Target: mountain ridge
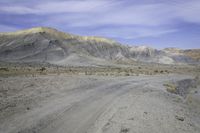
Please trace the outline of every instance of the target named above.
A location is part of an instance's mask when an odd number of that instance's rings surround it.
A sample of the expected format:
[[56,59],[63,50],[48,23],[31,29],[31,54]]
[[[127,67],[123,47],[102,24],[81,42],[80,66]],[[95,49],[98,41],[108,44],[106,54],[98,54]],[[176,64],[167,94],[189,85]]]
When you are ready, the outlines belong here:
[[[194,54],[192,50],[185,50],[168,48],[161,50],[145,46],[129,46],[121,44],[114,40],[101,37],[87,36],[80,36],[62,32],[52,28],[46,27],[37,27],[33,28],[9,33],[0,33],[0,60],[10,62],[44,62],[61,65],[67,65],[75,63],[81,65],[94,65],[110,63],[112,61],[117,61],[134,62],[134,61],[159,63],[164,64],[178,64],[182,63],[189,64],[199,62],[199,54]],[[199,53],[200,50],[195,49],[195,53]]]
[[69,33],[59,31],[56,29],[49,27],[33,27],[35,28],[26,29],[18,31],[12,32],[0,32],[0,35],[16,35],[14,36],[25,34],[43,33],[45,33],[46,31],[46,33],[61,37],[65,39],[69,39],[76,38],[83,40],[89,40],[102,41],[112,43],[117,42],[111,39],[95,36],[81,36]]

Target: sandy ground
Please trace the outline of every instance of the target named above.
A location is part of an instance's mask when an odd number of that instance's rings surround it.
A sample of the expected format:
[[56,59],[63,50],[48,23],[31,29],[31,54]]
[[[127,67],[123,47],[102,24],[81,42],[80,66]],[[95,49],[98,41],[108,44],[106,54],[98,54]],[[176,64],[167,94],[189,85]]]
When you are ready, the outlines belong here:
[[192,110],[186,103],[184,99],[177,95],[169,93],[163,85],[164,82],[172,80],[174,81],[192,77],[189,76],[177,75],[172,74],[168,75],[146,76],[129,76],[125,77],[105,76],[73,76],[63,74],[59,75],[42,75],[34,77],[28,76],[18,76],[14,77],[0,78],[0,133],[151,133],[200,133],[200,116],[198,110]]

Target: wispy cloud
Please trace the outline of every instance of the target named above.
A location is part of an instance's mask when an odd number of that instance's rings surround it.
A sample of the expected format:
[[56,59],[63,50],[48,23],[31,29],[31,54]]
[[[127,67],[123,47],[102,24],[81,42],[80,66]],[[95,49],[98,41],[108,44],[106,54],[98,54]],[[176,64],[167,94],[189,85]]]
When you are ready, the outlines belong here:
[[[108,1],[104,0],[88,0],[82,1],[84,0],[71,1],[73,0],[65,1],[47,1],[40,3],[34,3],[36,4],[31,6],[26,4],[22,5],[13,4],[5,5],[0,5],[0,12],[4,13],[19,14],[29,14],[46,15],[60,13],[74,13],[83,14],[87,13],[90,14],[94,14],[101,19],[98,20],[99,23],[112,24],[138,24],[143,25],[141,24],[150,25],[165,24],[169,23],[175,19],[182,19],[186,21],[200,23],[200,19],[197,16],[200,11],[200,0],[194,0],[178,2],[173,3],[169,2],[164,2],[166,3],[161,2],[148,4],[145,3],[141,4],[134,4],[127,0],[122,2],[115,0]],[[66,16],[63,15],[63,17],[68,17]]]
[[[91,33],[91,34],[115,38],[120,38],[129,39],[151,37],[158,37],[163,35],[177,32],[181,30],[177,25],[185,23],[192,23],[200,25],[200,17],[198,17],[200,10],[200,0],[174,0],[170,1],[156,0],[143,0],[139,1],[135,0],[126,0],[122,1],[118,0],[62,0],[55,1],[51,0],[45,0],[41,2],[31,0],[27,1],[23,0],[19,0],[20,2],[13,0],[10,2],[2,0],[3,4],[0,4],[0,14],[15,15],[18,17],[23,17],[28,15],[29,23],[33,19],[32,24],[28,23],[30,26],[37,25],[57,27],[65,31],[69,31],[77,33],[81,33],[85,32],[85,34]],[[24,18],[22,22],[17,23],[24,23]],[[13,28],[8,28],[9,31]],[[33,18],[30,16],[34,16]],[[1,19],[0,22],[1,25]]]
[[92,0],[85,0],[87,1],[78,0],[76,1],[71,0],[67,1],[48,1],[40,3],[36,3],[35,5],[31,5],[31,6],[26,4],[22,5],[11,5],[1,6],[0,11],[3,12],[17,14],[35,14],[42,15],[46,14],[65,13],[76,13],[93,12],[102,11],[101,8],[105,6],[108,6],[112,1],[109,2],[105,0],[96,0],[98,1]]
[[12,6],[8,5],[10,6],[2,6],[0,9],[1,12],[9,13],[14,14],[29,14],[38,12],[38,11],[28,7],[22,6]]
[[2,32],[6,32],[15,31],[19,30],[19,29],[12,26],[9,26],[0,24],[1,33]]
[[162,35],[171,33],[179,31],[176,29],[170,29],[158,28],[156,29],[152,28],[136,27],[108,27],[104,28],[97,29],[94,31],[93,32],[91,31],[89,35],[93,35],[108,36],[112,38],[130,39],[140,38],[145,37],[157,37]]
[[178,18],[187,22],[197,23],[200,24],[200,17],[198,17],[200,12],[200,1],[198,0],[191,0],[189,1],[180,3],[176,8],[174,4],[173,8],[174,6],[174,12]]
[[[36,6],[36,9],[40,11],[40,13],[70,13],[77,13],[92,12],[96,12],[101,11],[100,9],[105,6],[106,6],[110,4],[110,2],[103,0],[96,1],[94,0],[88,0],[86,1],[66,1],[54,2],[50,2]],[[37,14],[37,11],[36,12]]]

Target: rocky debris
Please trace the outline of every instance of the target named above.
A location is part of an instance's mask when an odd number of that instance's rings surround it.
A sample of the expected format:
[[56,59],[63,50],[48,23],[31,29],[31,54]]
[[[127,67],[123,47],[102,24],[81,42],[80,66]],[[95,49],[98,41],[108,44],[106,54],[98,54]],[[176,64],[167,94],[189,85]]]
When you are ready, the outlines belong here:
[[131,130],[129,128],[121,128],[120,133],[127,133]]
[[185,118],[181,116],[176,115],[175,118],[180,121],[184,121]]

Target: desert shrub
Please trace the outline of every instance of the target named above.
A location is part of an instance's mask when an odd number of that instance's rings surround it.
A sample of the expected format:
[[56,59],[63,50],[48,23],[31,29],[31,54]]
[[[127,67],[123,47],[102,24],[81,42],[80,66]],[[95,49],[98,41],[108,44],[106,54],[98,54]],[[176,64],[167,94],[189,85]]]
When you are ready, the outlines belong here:
[[200,80],[200,79],[198,75],[194,77],[196,78],[193,80],[196,80],[199,84]]
[[43,66],[40,70],[41,72],[42,70],[42,72],[46,70],[45,66],[44,68]]
[[200,80],[199,76],[196,76],[194,80],[196,81],[197,85],[200,85]]
[[165,83],[167,84],[163,84],[166,88],[167,91],[171,93],[176,93],[177,92],[177,88],[175,84],[169,83]]
[[155,73],[158,73],[158,70],[154,70]]
[[85,75],[92,75],[92,72],[88,71],[85,71]]
[[130,76],[130,74],[126,72],[125,75],[126,76]]
[[4,67],[2,68],[0,68],[0,71],[9,71],[9,69]]
[[128,128],[121,128],[121,129],[120,133],[128,133],[130,129]]

